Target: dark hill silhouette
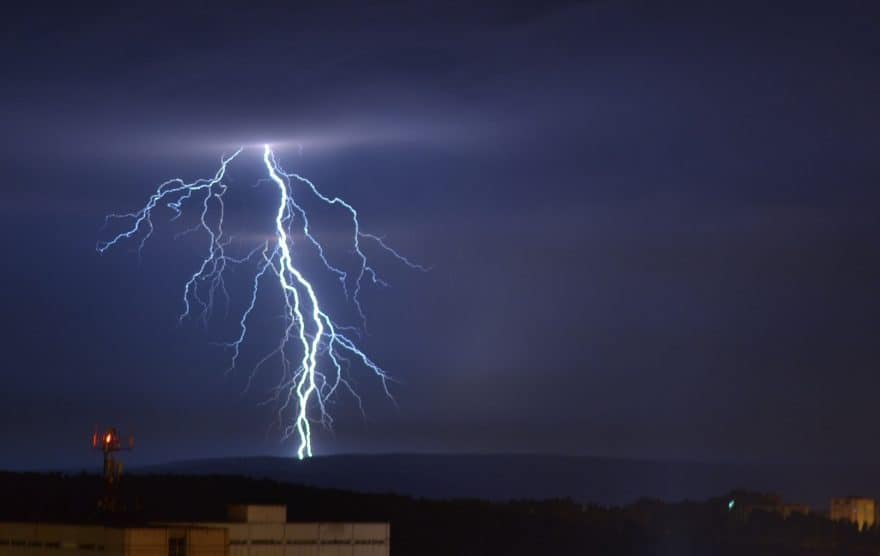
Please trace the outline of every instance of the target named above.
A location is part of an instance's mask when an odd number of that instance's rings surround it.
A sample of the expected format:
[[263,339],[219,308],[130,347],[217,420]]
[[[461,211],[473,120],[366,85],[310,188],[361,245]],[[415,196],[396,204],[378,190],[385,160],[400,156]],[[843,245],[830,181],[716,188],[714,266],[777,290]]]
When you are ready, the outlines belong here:
[[394,493],[431,498],[477,498],[491,500],[571,498],[579,502],[607,505],[625,505],[645,496],[665,501],[700,500],[737,488],[780,493],[786,500],[807,503],[818,508],[827,507],[830,497],[856,494],[880,497],[880,475],[873,466],[861,465],[734,464],[638,461],[574,456],[537,455],[479,455],[392,454],[388,455],[346,455],[319,457],[303,461],[290,458],[264,457],[210,459],[176,462],[140,468],[139,473],[219,474],[271,479],[291,483],[364,492]]

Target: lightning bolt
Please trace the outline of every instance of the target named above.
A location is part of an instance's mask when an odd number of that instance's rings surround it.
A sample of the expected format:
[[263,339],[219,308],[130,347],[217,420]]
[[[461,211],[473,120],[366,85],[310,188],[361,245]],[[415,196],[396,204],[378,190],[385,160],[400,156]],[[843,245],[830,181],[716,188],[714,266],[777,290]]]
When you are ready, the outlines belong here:
[[[265,282],[274,277],[283,296],[284,331],[275,349],[258,361],[248,378],[248,387],[259,368],[277,356],[281,360],[282,378],[272,399],[279,403],[278,416],[285,424],[282,432],[285,438],[295,435],[298,440],[297,454],[300,459],[312,456],[312,421],[332,428],[333,420],[327,409],[328,402],[340,388],[345,388],[357,401],[363,413],[362,401],[343,371],[354,360],[378,377],[386,395],[393,400],[389,387],[391,377],[359,347],[353,337],[360,333],[359,328],[337,324],[322,307],[314,285],[297,263],[299,244],[293,240],[298,235],[306,240],[328,271],[338,279],[345,297],[354,304],[362,325],[366,328],[366,315],[359,297],[365,282],[380,286],[388,285],[370,264],[362,245],[367,241],[409,268],[422,271],[429,270],[398,253],[379,236],[362,231],[358,210],[343,199],[324,195],[314,183],[301,175],[284,171],[269,144],[262,147],[262,160],[269,182],[277,188],[278,202],[273,221],[274,237],[259,244],[240,258],[226,254],[232,239],[223,229],[225,210],[224,197],[229,187],[224,183],[229,165],[245,150],[240,148],[230,155],[221,157],[221,165],[213,177],[187,182],[177,177],[160,184],[141,209],[133,212],[107,215],[105,226],[117,221],[127,222],[127,228],[108,240],[98,242],[97,251],[101,254],[127,240],[136,240],[139,255],[154,231],[153,212],[162,204],[173,212],[172,221],[181,216],[185,205],[200,202],[198,224],[176,236],[202,231],[209,237],[206,253],[184,286],[181,321],[197,314],[207,324],[218,296],[222,296],[229,307],[230,295],[223,276],[229,267],[250,264],[255,266],[249,301],[238,321],[238,336],[223,345],[232,351],[229,370],[235,369],[248,334],[248,327]],[[351,252],[357,263],[356,271],[348,272],[330,263],[324,245],[311,233],[309,215],[299,198],[306,195],[319,202],[347,213],[351,226]],[[290,353],[295,351],[299,355],[295,360]]]

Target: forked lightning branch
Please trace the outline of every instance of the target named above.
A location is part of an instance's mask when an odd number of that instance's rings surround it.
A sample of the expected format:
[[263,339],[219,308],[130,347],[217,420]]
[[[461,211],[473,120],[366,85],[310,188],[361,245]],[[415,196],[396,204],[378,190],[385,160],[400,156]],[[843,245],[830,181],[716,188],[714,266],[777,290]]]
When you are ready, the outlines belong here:
[[[231,350],[231,367],[236,367],[260,293],[267,287],[277,287],[283,300],[284,330],[275,349],[266,354],[257,364],[254,371],[271,360],[281,361],[283,379],[278,387],[279,415],[284,421],[284,437],[297,436],[299,458],[312,456],[311,426],[314,421],[329,427],[333,423],[326,404],[341,388],[349,391],[360,405],[361,399],[343,372],[343,366],[353,361],[375,375],[390,398],[389,376],[383,368],[361,349],[354,340],[356,329],[337,324],[322,305],[313,282],[298,261],[303,249],[311,249],[320,259],[328,273],[337,279],[346,298],[350,299],[364,324],[366,317],[359,297],[364,284],[386,285],[367,258],[363,246],[368,243],[390,254],[399,262],[413,269],[427,270],[394,250],[380,237],[362,230],[357,209],[343,199],[324,195],[313,182],[297,174],[283,171],[270,145],[262,147],[262,159],[268,180],[277,190],[277,209],[270,215],[273,231],[272,237],[241,257],[227,252],[232,239],[224,230],[225,196],[229,187],[225,181],[228,167],[245,149],[241,148],[224,158],[213,177],[188,182],[177,177],[160,184],[143,207],[134,212],[108,215],[107,221],[121,221],[125,229],[110,239],[97,244],[100,254],[124,241],[135,241],[141,250],[154,232],[154,210],[161,205],[172,210],[172,220],[180,217],[185,209],[196,210],[200,218],[193,231],[202,231],[207,237],[207,249],[183,288],[181,320],[197,315],[208,319],[218,296],[230,297],[223,274],[232,265],[252,265],[253,275],[248,304],[239,318],[239,334],[225,345]],[[311,231],[305,196],[345,213],[354,264],[346,266],[347,271],[332,264],[326,248]]]

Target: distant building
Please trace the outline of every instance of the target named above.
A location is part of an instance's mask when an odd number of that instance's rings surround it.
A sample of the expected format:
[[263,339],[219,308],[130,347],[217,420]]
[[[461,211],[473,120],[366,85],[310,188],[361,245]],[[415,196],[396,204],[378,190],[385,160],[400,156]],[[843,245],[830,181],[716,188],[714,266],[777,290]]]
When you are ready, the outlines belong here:
[[811,508],[806,504],[785,503],[780,495],[773,493],[761,493],[740,490],[730,493],[728,500],[728,510],[743,519],[749,519],[754,512],[774,514],[786,519],[796,514],[807,515],[811,513]]
[[811,509],[808,505],[802,504],[796,504],[788,503],[782,505],[781,510],[782,517],[786,519],[795,514],[807,515],[811,513]]
[[388,556],[390,551],[390,523],[286,523],[287,506],[266,506],[248,505],[229,507],[229,522],[191,523],[164,523],[133,527],[114,527],[33,523],[0,523],[0,556],[74,556],[100,554],[105,556]]
[[854,497],[845,497],[841,498],[832,498],[830,508],[830,518],[835,521],[848,521],[857,525],[860,530],[874,526],[875,521],[877,505],[874,499],[870,498]]

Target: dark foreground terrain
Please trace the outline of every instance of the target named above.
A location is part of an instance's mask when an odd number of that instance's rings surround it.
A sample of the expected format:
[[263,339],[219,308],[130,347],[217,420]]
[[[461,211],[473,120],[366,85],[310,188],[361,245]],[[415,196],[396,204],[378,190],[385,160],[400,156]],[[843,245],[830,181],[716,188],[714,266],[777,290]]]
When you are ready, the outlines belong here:
[[786,500],[826,508],[831,498],[852,493],[880,498],[880,476],[872,465],[707,463],[677,461],[633,460],[541,454],[375,454],[317,456],[299,462],[295,458],[272,457],[221,458],[174,462],[141,468],[138,472],[183,475],[238,475],[327,488],[376,493],[390,492],[433,499],[470,498],[499,501],[514,499],[551,499],[569,497],[579,502],[623,507],[645,497],[667,501],[702,500],[744,485],[751,489],[778,493]]
[[[738,501],[734,511],[728,511],[728,496],[701,502],[667,503],[646,500],[618,508],[587,506],[568,500],[489,502],[471,499],[443,500],[417,499],[398,495],[364,494],[307,487],[261,479],[226,476],[179,476],[154,474],[126,476],[120,493],[129,510],[116,520],[132,523],[155,521],[224,520],[227,503],[266,503],[287,504],[289,521],[390,521],[392,525],[392,553],[396,556],[527,554],[581,555],[586,554],[617,555],[880,555],[880,529],[858,532],[853,525],[832,522],[821,516],[796,514],[784,519],[776,513],[745,508],[764,503],[759,496],[746,493],[730,494]],[[100,478],[94,475],[0,473],[0,521],[101,522],[94,505],[103,490]]]

